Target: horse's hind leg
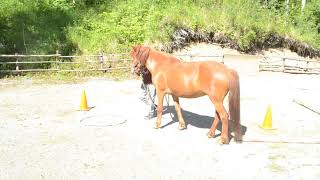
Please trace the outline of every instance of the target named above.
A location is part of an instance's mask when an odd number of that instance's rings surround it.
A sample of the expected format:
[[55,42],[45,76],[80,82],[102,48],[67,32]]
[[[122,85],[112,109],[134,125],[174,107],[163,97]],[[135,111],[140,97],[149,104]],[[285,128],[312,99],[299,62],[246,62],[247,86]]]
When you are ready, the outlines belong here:
[[172,95],[174,102],[176,112],[178,117],[179,123],[178,129],[181,130],[186,129],[185,121],[184,120],[181,112],[181,108],[179,102],[179,98],[176,96]]
[[223,104],[222,100],[221,102],[215,102],[215,106],[216,110],[218,113],[222,123],[221,140],[221,144],[228,144],[229,142],[228,125],[228,114],[223,105]]
[[213,103],[215,107],[216,111],[214,120],[213,121],[212,125],[208,134],[208,137],[213,137],[215,133],[216,129],[220,119],[222,123],[221,138],[221,144],[227,144],[229,143],[228,124],[228,114],[223,105],[223,100],[220,100],[213,97],[210,97],[210,99]]
[[217,128],[218,124],[220,120],[220,119],[219,115],[217,111],[215,111],[215,117],[213,118],[212,125],[208,133],[207,134],[208,138],[213,138],[215,136],[215,132]]

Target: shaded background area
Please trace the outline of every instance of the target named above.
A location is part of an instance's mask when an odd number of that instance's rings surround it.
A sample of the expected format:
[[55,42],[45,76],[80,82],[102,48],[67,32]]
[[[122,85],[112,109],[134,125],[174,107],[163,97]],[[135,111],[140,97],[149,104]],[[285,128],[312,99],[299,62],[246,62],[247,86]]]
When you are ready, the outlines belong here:
[[258,1],[251,0],[247,1],[219,0],[184,1],[162,0],[131,0],[127,1],[121,0],[114,1],[90,0],[47,0],[43,1],[21,0],[1,0],[0,5],[0,53],[18,54],[31,54],[35,53],[48,54],[53,53],[57,50],[66,55],[71,54],[106,52],[126,52],[133,44],[146,43],[157,47],[170,46],[177,41],[176,31],[183,29],[200,35],[196,37],[190,36],[189,41],[205,41],[201,36],[218,35],[218,43],[225,44],[244,52],[255,51],[261,49],[283,45],[282,40],[289,44],[289,48],[298,51],[300,46],[313,49],[319,49],[320,39],[319,33],[320,11],[320,1],[314,0],[306,1],[305,7],[301,5],[301,1],[286,1],[282,0]]

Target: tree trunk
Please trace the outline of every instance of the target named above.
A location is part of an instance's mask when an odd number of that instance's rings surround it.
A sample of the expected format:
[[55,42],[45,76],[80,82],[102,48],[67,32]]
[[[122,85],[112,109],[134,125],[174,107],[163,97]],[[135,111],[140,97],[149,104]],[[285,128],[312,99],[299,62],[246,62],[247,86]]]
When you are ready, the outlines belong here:
[[301,3],[301,11],[303,15],[304,8],[306,4],[306,0],[302,0]]
[[286,19],[286,24],[288,24],[289,8],[289,0],[285,0],[285,7],[286,9],[285,14],[286,16],[285,15]]
[[285,6],[287,13],[289,9],[289,0],[285,0]]

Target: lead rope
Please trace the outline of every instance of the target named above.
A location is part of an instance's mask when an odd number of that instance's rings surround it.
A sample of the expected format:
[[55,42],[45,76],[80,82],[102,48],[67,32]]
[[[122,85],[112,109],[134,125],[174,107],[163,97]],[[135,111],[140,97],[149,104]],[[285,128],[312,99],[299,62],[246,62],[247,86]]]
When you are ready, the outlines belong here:
[[[147,92],[147,94],[149,98],[151,101],[152,106],[156,109],[157,109],[157,105],[155,103],[155,95],[153,99],[150,92],[150,89],[143,83],[142,83],[144,87]],[[169,105],[169,101],[168,96],[170,95],[166,95],[164,96],[167,103],[167,106],[162,110],[165,111],[168,109]]]

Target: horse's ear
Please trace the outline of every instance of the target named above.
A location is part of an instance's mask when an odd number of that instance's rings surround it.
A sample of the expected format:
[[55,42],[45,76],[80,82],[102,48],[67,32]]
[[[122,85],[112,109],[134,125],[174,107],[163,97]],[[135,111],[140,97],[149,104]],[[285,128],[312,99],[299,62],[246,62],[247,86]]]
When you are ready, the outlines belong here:
[[137,47],[139,46],[135,45],[131,47],[133,48],[132,49],[135,51],[139,48]]
[[139,51],[139,50],[141,47],[141,45],[136,45],[132,46],[132,48],[134,52]]

